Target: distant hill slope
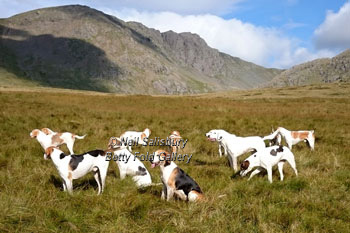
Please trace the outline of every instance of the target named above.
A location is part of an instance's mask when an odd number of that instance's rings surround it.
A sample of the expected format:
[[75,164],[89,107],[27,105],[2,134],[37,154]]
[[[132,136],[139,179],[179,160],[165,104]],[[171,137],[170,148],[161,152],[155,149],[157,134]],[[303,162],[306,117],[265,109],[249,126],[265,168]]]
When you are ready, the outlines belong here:
[[268,69],[230,56],[208,46],[203,39],[197,35],[189,33],[160,32],[146,27],[139,23],[131,22],[125,22],[116,18],[85,6],[75,5],[40,9],[13,16],[9,18],[0,20],[0,67],[19,77],[35,81],[41,85],[47,86],[80,89],[125,93],[162,94],[196,93],[237,88],[252,88],[269,81],[282,71],[275,69]]
[[297,86],[302,85],[322,83],[343,82],[350,82],[350,51],[349,49],[332,58],[324,58],[315,60],[298,65],[291,68],[281,73],[274,78],[268,83],[265,86],[281,87],[286,86]]

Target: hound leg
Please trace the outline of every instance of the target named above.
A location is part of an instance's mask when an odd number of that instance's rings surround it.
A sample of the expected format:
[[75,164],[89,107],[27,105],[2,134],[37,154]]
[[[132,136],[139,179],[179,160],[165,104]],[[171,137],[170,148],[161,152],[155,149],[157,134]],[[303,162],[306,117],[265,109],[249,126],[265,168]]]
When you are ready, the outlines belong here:
[[72,195],[73,193],[73,186],[72,179],[66,178],[65,181],[66,187],[69,194]]
[[218,144],[219,156],[222,157],[221,144],[221,143]]
[[226,157],[227,155],[227,149],[226,144],[223,144],[225,155]]
[[126,172],[122,170],[120,170],[120,179],[123,180],[126,176]]
[[169,201],[173,198],[174,192],[173,188],[167,187],[167,201]]
[[284,177],[283,173],[283,169],[284,161],[279,161],[281,162],[277,162],[279,163],[277,164],[280,176],[280,180],[283,181]]
[[63,187],[63,191],[66,191],[67,189],[66,185],[65,180],[63,180],[62,185]]
[[101,182],[102,184],[101,180],[100,171],[96,166],[93,171],[94,173],[94,177],[98,185],[98,195],[100,195],[102,191],[102,187],[100,186],[102,186]]
[[235,156],[233,156],[233,167],[235,172],[239,171],[238,170],[237,161],[237,157]]
[[73,148],[74,142],[75,141],[66,143],[68,149],[71,155],[74,154]]
[[161,195],[161,199],[164,200],[165,200],[165,198],[167,195],[167,189],[166,185],[163,185],[163,187]]
[[254,176],[259,173],[264,169],[261,168],[257,168],[257,169],[253,171],[248,179],[248,181]]
[[101,182],[101,193],[104,191],[105,183],[106,178],[108,169],[108,163],[106,168],[105,166],[102,170],[101,168],[100,174]]
[[227,158],[228,158],[230,167],[233,168],[233,166],[232,157],[230,153]]
[[271,167],[267,167],[268,179],[271,184],[272,182],[272,167],[270,166]]
[[184,190],[176,190],[175,192],[176,196],[180,198],[181,200],[186,201],[187,200],[187,196],[186,195],[183,191]]
[[296,165],[294,157],[290,156],[290,157],[286,159],[294,171],[296,176],[298,176],[298,171],[297,173]]
[[312,150],[314,150],[314,145],[315,141],[314,138],[310,137],[312,138],[309,138],[307,139],[309,146],[311,149]]

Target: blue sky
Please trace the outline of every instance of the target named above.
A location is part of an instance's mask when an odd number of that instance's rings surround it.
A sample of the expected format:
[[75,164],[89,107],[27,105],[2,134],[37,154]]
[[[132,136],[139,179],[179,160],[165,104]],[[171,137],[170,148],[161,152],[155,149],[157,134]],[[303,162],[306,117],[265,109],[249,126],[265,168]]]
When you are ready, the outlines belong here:
[[286,35],[299,38],[310,47],[313,34],[313,31],[325,20],[326,12],[330,10],[336,12],[343,6],[346,1],[340,0],[319,0],[315,1],[305,0],[289,0],[291,1],[283,0],[257,0],[253,1],[245,1],[238,5],[238,9],[222,16],[226,19],[235,18],[241,19],[242,21],[249,22],[255,25],[266,27],[275,27],[281,29]]
[[78,4],[87,5],[113,15],[126,21],[138,21],[150,27],[163,31],[172,30],[176,32],[183,32],[188,31],[199,34],[206,41],[208,45],[221,51],[254,63],[268,67],[285,68],[310,60],[322,57],[331,57],[350,47],[350,2],[343,0],[320,0],[316,1],[304,0],[179,0],[175,1],[153,0],[104,0],[98,1],[80,0],[76,1],[66,0],[0,0],[0,18],[8,17],[12,15],[37,8],[71,4]]

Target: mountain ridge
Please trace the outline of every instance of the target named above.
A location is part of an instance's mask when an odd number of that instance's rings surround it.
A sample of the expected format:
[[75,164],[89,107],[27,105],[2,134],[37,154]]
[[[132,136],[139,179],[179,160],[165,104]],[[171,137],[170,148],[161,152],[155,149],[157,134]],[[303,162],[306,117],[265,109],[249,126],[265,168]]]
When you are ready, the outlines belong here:
[[5,55],[0,58],[0,67],[20,77],[35,81],[47,86],[104,91],[122,93],[145,94],[174,94],[207,92],[240,88],[246,89],[256,87],[270,80],[282,71],[277,69],[268,69],[226,54],[209,47],[203,39],[197,35],[190,33],[160,32],[136,22],[125,22],[117,18],[86,6],[76,5],[69,5],[34,10],[0,20],[0,52]]
[[331,58],[321,58],[310,61],[294,66],[289,69],[284,71],[275,77],[269,82],[261,86],[268,87],[300,86],[303,85],[324,83],[343,82],[350,82],[350,49],[348,49]]

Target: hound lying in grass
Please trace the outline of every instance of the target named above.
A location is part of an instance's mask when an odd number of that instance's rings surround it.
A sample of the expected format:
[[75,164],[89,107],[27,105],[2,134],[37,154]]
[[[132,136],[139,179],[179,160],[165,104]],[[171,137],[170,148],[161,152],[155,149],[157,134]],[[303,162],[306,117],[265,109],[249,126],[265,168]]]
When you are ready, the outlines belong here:
[[290,164],[296,175],[298,175],[295,162],[294,156],[292,152],[286,147],[280,146],[271,146],[273,147],[268,147],[258,151],[246,159],[245,161],[241,163],[241,170],[240,175],[243,176],[247,175],[253,168],[258,167],[257,169],[252,172],[248,180],[249,180],[255,175],[266,169],[268,174],[268,179],[271,184],[272,182],[272,167],[277,164],[280,175],[281,182],[284,178],[283,171],[283,166],[286,160]]
[[276,131],[269,135],[264,137],[263,139],[266,140],[273,140],[277,138],[277,143],[281,145],[281,136],[284,138],[290,150],[292,149],[292,146],[302,141],[308,142],[309,147],[313,150],[314,150],[315,140],[314,130],[308,130],[310,131],[305,130],[299,131],[290,131],[282,127],[278,127]]
[[105,151],[99,150],[90,151],[80,155],[66,155],[60,150],[57,147],[51,146],[45,150],[44,158],[49,159],[51,158],[61,177],[63,181],[63,187],[64,191],[68,190],[69,194],[73,194],[73,180],[78,179],[82,177],[91,171],[94,173],[94,177],[98,185],[98,195],[102,193],[104,189],[107,172],[109,164],[109,161],[106,162]]
[[182,200],[187,201],[194,202],[198,200],[203,200],[204,196],[198,184],[180,168],[174,163],[175,162],[170,161],[171,155],[167,152],[163,150],[156,150],[154,158],[151,162],[153,167],[160,166],[161,173],[161,177],[163,184],[163,188],[162,192],[161,199],[167,199],[169,202],[173,197],[175,195]]
[[[152,183],[150,174],[142,162],[137,158],[129,151],[121,145],[121,140],[118,138],[111,138],[108,145],[108,148],[114,150],[113,154],[112,158],[116,163],[119,169],[121,179],[124,179],[127,175],[132,177],[133,180],[139,188],[145,187],[151,185]],[[116,148],[120,148],[116,150]]]
[[68,132],[60,133],[54,132],[51,130],[47,128],[43,128],[42,130],[36,129],[33,130],[30,134],[31,138],[36,138],[37,140],[43,148],[45,151],[48,147],[53,146],[57,147],[63,144],[66,144],[70,154],[74,154],[73,148],[75,141],[75,139],[84,139],[86,135],[83,136],[79,136]]
[[228,155],[228,159],[230,163],[230,166],[236,171],[238,171],[237,160],[238,157],[243,154],[248,152],[255,151],[253,150],[258,151],[264,148],[265,148],[265,144],[262,138],[257,136],[243,137],[238,137],[234,134],[230,134],[225,131],[224,133],[220,132],[207,135],[209,141],[217,141],[225,145],[227,149]]
[[127,131],[123,133],[120,137],[121,141],[122,139],[123,144],[128,143],[125,145],[127,145],[130,152],[132,152],[131,144],[136,145],[145,145],[146,147],[147,143],[144,141],[150,136],[151,132],[151,130],[147,128],[142,132],[132,131]]
[[224,155],[227,156],[227,147],[224,140],[220,141],[217,140],[217,136],[218,134],[223,135],[230,135],[227,131],[220,129],[214,129],[212,130],[211,130],[207,133],[205,135],[208,139],[210,141],[217,141],[218,143],[218,149],[220,158],[222,155],[222,151],[221,149],[223,146],[224,150]]

